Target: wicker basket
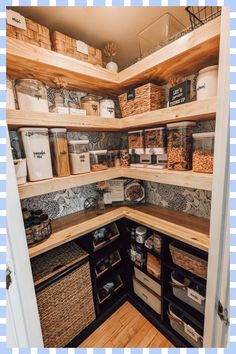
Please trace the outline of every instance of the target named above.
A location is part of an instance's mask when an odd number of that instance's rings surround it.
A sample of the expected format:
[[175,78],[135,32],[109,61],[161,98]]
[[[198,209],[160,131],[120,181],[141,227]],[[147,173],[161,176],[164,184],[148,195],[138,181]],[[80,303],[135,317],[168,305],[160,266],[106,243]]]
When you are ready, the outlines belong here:
[[24,30],[16,27],[9,24],[6,25],[6,32],[8,37],[12,37],[31,44],[51,50],[51,45],[49,29],[48,28],[37,23],[29,19],[25,18],[27,30]]
[[25,229],[27,243],[29,248],[33,246],[38,243],[40,243],[46,239],[50,236],[52,232],[51,221],[52,220],[48,219],[40,224],[41,225],[36,225]]
[[119,101],[122,114],[122,118],[129,116],[139,114],[150,111],[159,110],[157,109],[163,108],[165,100],[165,89],[152,83],[149,83],[130,91],[119,96]]
[[78,51],[77,50],[76,44],[76,40],[57,31],[56,30],[53,34],[52,39],[52,49],[57,52],[63,54],[73,57],[82,61],[83,61],[96,65],[101,65],[102,67],[102,54],[101,50],[88,46],[88,55],[85,54]]
[[180,248],[178,243],[176,242],[172,242],[169,246],[173,262],[174,263],[179,266],[191,272],[196,275],[205,279],[207,279],[207,261],[190,253],[190,252],[184,250]]

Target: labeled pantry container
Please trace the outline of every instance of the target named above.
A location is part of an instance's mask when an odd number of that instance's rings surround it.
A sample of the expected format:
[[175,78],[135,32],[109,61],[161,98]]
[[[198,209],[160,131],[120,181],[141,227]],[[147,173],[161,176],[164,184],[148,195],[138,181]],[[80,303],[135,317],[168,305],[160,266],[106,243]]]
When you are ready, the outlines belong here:
[[90,160],[89,145],[89,141],[87,140],[73,140],[69,141],[69,155],[71,171],[72,174],[79,174],[83,173],[90,172]]
[[138,131],[134,131],[128,132],[128,140],[129,152],[130,154],[134,153],[140,155],[145,153],[144,133],[144,131],[142,130],[136,130]]
[[199,71],[198,77],[197,80],[197,100],[202,100],[210,97],[217,96],[218,76],[218,65],[214,65],[203,69]]
[[168,165],[168,169],[181,171],[188,170],[192,170],[192,150],[193,146],[192,141],[193,128],[196,126],[196,122],[186,121],[182,122],[167,124],[168,133],[167,144]]
[[199,133],[193,134],[193,155],[192,159],[193,171],[196,172],[209,173],[213,173],[214,155],[214,147],[215,133],[213,132],[208,132],[206,133]]
[[29,79],[25,78],[27,79],[22,79],[16,80],[15,85],[16,92],[17,96],[18,104],[20,110],[30,111],[47,112],[49,111],[48,105],[47,94],[47,90],[45,85],[41,81],[33,79]]
[[67,130],[63,128],[54,128],[49,130],[49,136],[51,155],[52,162],[53,172],[55,176],[62,177],[69,176],[70,174],[69,158],[68,151],[67,134]]
[[145,153],[148,154],[156,154],[156,155],[160,154],[165,154],[167,149],[167,138],[166,127],[158,127],[156,128],[145,129],[144,131],[145,141]]
[[108,169],[107,154],[107,150],[99,150],[97,151],[91,151],[90,154],[91,170],[94,171],[98,171]]
[[36,181],[41,180],[48,179],[53,177],[50,150],[48,132],[48,128],[34,128],[28,127],[30,128],[20,128],[19,131],[20,132],[27,161],[28,175],[30,181]]
[[108,98],[100,100],[100,116],[108,118],[115,118],[115,104],[113,100],[111,99],[106,99]]
[[97,116],[99,116],[99,108],[100,106],[99,99],[98,97],[94,95],[88,94],[88,95],[81,97],[80,101],[82,110],[83,109],[86,110],[86,115]]

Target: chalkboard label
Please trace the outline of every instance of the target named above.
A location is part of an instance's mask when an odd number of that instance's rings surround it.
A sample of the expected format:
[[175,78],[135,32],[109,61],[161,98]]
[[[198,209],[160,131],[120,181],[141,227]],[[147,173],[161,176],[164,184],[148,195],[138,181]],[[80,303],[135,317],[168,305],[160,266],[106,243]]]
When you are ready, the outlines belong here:
[[134,99],[135,97],[135,89],[133,90],[131,90],[127,92],[127,99],[128,101]]
[[169,106],[171,107],[176,105],[183,104],[189,102],[190,102],[191,98],[190,99],[191,85],[191,81],[189,80],[184,81],[184,82],[177,85],[169,89]]

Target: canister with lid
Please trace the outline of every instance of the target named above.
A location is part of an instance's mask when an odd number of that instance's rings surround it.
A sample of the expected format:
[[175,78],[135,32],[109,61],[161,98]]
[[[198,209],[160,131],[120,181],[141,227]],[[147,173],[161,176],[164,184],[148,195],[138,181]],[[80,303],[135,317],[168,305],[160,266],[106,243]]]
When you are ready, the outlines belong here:
[[52,178],[52,168],[50,152],[48,133],[48,128],[33,128],[20,128],[19,131],[21,135],[25,153],[27,162],[29,180],[32,181],[42,180]]
[[139,130],[137,131],[132,131],[128,132],[128,137],[129,153],[141,154],[144,154],[145,152],[144,145],[145,147],[144,140],[144,134],[143,130]]
[[120,151],[118,150],[112,150],[107,152],[108,162],[108,167],[120,167],[121,163],[120,158]]
[[99,150],[97,151],[92,151],[90,152],[91,170],[94,171],[104,170],[108,168],[107,155],[107,150]]
[[53,128],[49,130],[49,135],[50,145],[51,155],[53,170],[54,174],[59,177],[62,177],[70,175],[69,157],[68,152],[67,134],[67,130],[63,128]]
[[136,229],[135,233],[136,235],[136,242],[143,244],[144,244],[147,236],[147,228],[142,226],[138,226]]
[[15,82],[15,87],[18,101],[19,109],[29,111],[31,111],[48,112],[49,110],[48,106],[47,93],[46,87],[41,81],[33,79],[20,79]]
[[123,149],[121,150],[120,151],[120,155],[121,167],[128,167],[130,163],[130,159],[129,152],[127,149]]
[[90,172],[90,160],[89,145],[89,141],[87,140],[73,140],[69,141],[69,155],[71,171],[72,174],[79,174],[83,173]]
[[209,173],[213,173],[214,153],[214,145],[215,133],[213,132],[207,132],[205,133],[199,133],[193,134],[193,156],[192,163],[193,171],[196,172]]
[[9,109],[15,109],[15,103],[14,90],[12,81],[7,75],[6,80],[7,91],[6,94],[6,107]]
[[81,105],[81,108],[86,110],[86,114],[88,115],[95,116],[99,116],[99,105],[100,107],[99,99],[98,97],[94,95],[88,94],[88,95],[81,97],[80,101]]
[[156,154],[154,155],[161,154],[165,154],[167,149],[167,138],[166,127],[158,127],[156,128],[145,129],[144,131],[145,139],[145,153],[148,154]]
[[197,100],[201,100],[205,99],[209,97],[212,97],[217,95],[218,75],[218,65],[214,65],[214,66],[207,67],[199,71],[198,77],[197,80]]
[[101,100],[100,101],[100,116],[110,118],[114,118],[115,116],[115,104],[113,100],[111,99],[106,98]]

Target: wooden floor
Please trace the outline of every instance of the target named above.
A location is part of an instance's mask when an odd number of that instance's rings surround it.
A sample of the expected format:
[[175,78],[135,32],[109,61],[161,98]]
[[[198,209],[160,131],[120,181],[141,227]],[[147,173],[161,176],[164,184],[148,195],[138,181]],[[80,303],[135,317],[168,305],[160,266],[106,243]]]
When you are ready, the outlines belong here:
[[124,347],[133,348],[174,348],[173,344],[168,341],[152,324],[143,317],[141,313],[136,310],[129,302],[126,302],[94,332],[79,346],[82,348],[126,348]]

